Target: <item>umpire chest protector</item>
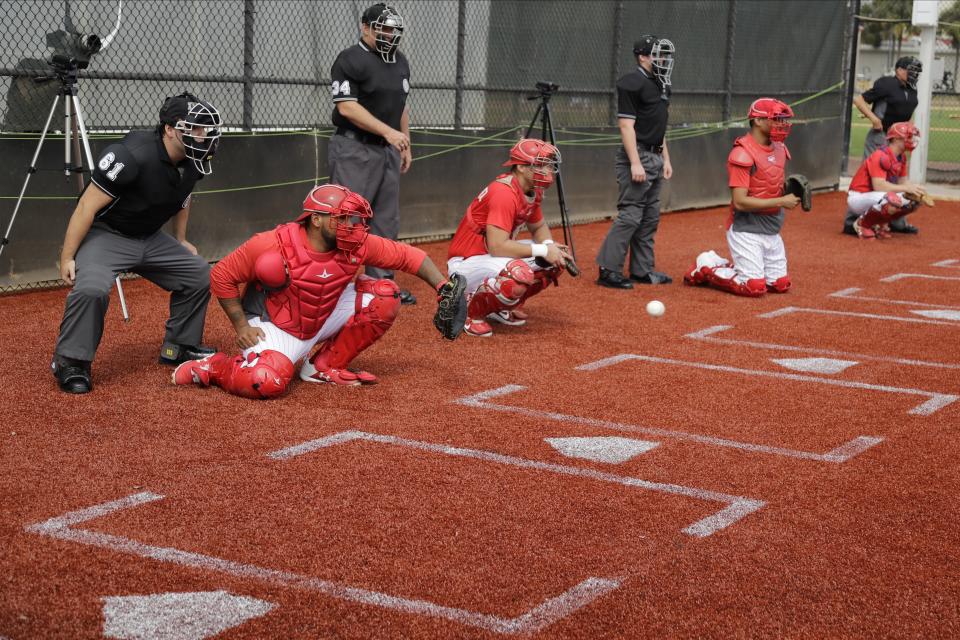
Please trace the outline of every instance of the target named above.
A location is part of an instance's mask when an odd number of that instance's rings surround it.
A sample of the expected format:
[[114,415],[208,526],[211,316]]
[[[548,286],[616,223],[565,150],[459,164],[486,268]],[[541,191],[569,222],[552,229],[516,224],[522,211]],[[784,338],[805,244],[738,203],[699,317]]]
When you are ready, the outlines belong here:
[[190,161],[186,160],[175,166],[171,161],[158,131],[130,131],[120,143],[109,145],[100,156],[94,168],[91,180],[100,190],[113,198],[113,202],[97,214],[97,218],[124,235],[144,237],[155,233],[187,204],[187,200],[201,176]]
[[284,289],[269,293],[266,300],[266,306],[271,322],[286,332],[301,339],[308,339],[317,334],[336,305],[345,288],[353,279],[363,261],[351,262],[342,251],[336,250],[321,254],[306,248],[305,231],[299,223],[293,222],[278,226],[275,230],[279,248],[289,271],[290,282]]
[[[751,135],[747,134],[737,139],[729,157],[731,163],[739,166],[750,167],[750,183],[747,194],[752,197],[763,198],[776,198],[783,195],[783,189],[786,162],[790,154],[784,144],[775,141],[770,147],[765,147],[756,142]],[[759,210],[758,213],[776,213],[780,211],[779,207]]]

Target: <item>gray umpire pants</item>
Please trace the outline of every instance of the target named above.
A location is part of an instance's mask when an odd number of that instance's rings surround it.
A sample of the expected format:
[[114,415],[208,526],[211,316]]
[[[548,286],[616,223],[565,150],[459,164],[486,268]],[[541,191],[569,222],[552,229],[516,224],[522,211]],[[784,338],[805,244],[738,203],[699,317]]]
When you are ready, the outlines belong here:
[[201,344],[207,307],[210,297],[210,266],[202,257],[194,255],[167,233],[159,231],[145,238],[135,238],[118,233],[102,222],[96,222],[89,230],[76,255],[76,281],[66,300],[66,305],[55,350],[55,355],[92,362],[101,339],[110,295],[116,276],[122,272],[134,272],[170,292],[170,316],[166,324],[165,342],[195,346]]
[[[864,143],[863,162],[875,151],[886,144],[886,138],[885,133],[881,130],[871,129],[867,134]],[[891,222],[891,228],[903,229],[907,223],[906,219],[906,215]],[[852,226],[858,215],[848,210],[845,219],[845,226]]]
[[634,183],[631,178],[630,162],[624,147],[619,147],[616,157],[616,170],[619,193],[617,206],[618,214],[600,248],[596,261],[599,267],[622,274],[628,248],[630,252],[629,274],[642,277],[654,270],[654,237],[659,224],[660,210],[660,194],[663,178],[663,160],[662,155],[639,149],[640,159],[646,174],[646,181]]
[[[365,197],[370,203],[374,213],[369,230],[375,235],[397,241],[400,226],[399,209],[400,153],[391,146],[368,144],[340,135],[332,135],[328,148],[328,163],[331,183],[341,185]],[[365,270],[368,275],[375,278],[394,278],[394,272],[366,265]]]

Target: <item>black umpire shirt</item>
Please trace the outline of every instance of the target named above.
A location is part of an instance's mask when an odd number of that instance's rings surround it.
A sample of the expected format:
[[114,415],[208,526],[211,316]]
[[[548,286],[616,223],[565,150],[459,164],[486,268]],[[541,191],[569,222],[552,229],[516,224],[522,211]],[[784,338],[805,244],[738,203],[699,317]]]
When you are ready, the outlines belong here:
[[882,120],[882,128],[885,133],[892,124],[910,120],[918,104],[918,98],[917,91],[903,84],[894,76],[886,76],[876,80],[872,88],[862,94],[864,101],[871,104],[873,112]]
[[618,110],[617,117],[634,119],[634,127],[638,143],[656,147],[662,145],[667,125],[670,93],[670,87],[662,88],[658,81],[649,74],[641,66],[636,70],[621,77],[617,82]]
[[185,207],[197,181],[203,177],[188,158],[175,166],[170,159],[159,132],[155,130],[130,131],[121,142],[108,146],[100,156],[93,171],[92,182],[114,200],[97,214],[96,218],[122,234],[137,237],[146,237],[156,232],[172,217]]
[[[333,64],[331,71],[333,103],[355,100],[375,117],[396,130],[401,130],[401,120],[410,86],[410,72],[407,59],[397,50],[395,63],[385,63],[377,51],[369,49],[363,41],[342,51]],[[331,120],[335,126],[360,132],[365,132],[339,113],[335,106]]]

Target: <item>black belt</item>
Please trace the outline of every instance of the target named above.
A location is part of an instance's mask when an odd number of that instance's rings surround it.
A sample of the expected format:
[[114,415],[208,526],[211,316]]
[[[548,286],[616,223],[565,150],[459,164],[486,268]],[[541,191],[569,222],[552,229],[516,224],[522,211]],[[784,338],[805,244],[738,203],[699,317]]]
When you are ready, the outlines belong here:
[[663,145],[650,145],[642,142],[638,142],[637,146],[639,150],[646,151],[658,154],[662,153],[663,149]]
[[371,133],[356,131],[356,130],[338,127],[335,132],[336,135],[340,135],[360,142],[365,144],[369,144],[383,146],[387,146],[390,144],[382,137]]

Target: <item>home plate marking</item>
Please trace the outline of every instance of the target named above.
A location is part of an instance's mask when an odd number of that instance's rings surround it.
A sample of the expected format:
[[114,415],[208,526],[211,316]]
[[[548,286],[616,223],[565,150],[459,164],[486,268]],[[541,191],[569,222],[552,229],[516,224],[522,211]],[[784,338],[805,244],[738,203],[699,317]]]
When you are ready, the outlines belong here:
[[948,259],[933,263],[931,266],[937,267],[950,268],[960,268],[960,259]]
[[658,446],[659,443],[648,441],[618,437],[566,437],[564,438],[545,438],[546,442],[559,452],[568,457],[617,464],[625,462]]
[[960,321],[960,310],[942,309],[937,309],[933,310],[911,310],[911,313],[928,318],[946,320]]
[[824,374],[836,374],[845,371],[846,369],[859,363],[856,361],[827,358],[801,358],[799,359],[771,359],[771,361],[787,369],[805,372],[812,372]]
[[265,614],[274,609],[276,605],[256,598],[232,595],[224,591],[211,592],[171,593],[131,596],[113,596],[103,598],[104,637],[125,640],[202,640]]
[[[571,614],[621,585],[622,579],[590,577],[558,595],[547,599],[523,614],[511,618],[446,606],[423,600],[401,597],[286,571],[281,571],[173,548],[150,545],[120,536],[74,528],[78,524],[119,511],[164,499],[163,495],[143,492],[73,512],[25,527],[28,532],[144,558],[263,582],[274,585],[305,590],[356,603],[401,611],[405,613],[443,618],[502,634],[527,634],[536,632]],[[690,535],[707,535],[734,522],[763,506],[763,501],[741,499],[717,513],[694,524]],[[348,441],[358,436],[340,441]]]
[[454,403],[477,408],[521,415],[536,418],[625,432],[631,432],[742,450],[751,452],[783,456],[832,463],[843,463],[883,441],[883,437],[867,436],[859,436],[826,453],[818,453],[738,441],[682,431],[622,423],[587,417],[494,403],[492,399],[525,390],[526,387],[518,385],[505,385],[500,387],[481,392],[455,400]]
[[916,307],[925,307],[939,309],[949,308],[956,309],[960,309],[960,306],[942,305],[917,301],[904,300],[875,297],[858,295],[854,295],[863,290],[862,288],[852,287],[829,294],[827,296],[836,298],[869,301]]
[[960,280],[960,277],[956,276],[946,276],[915,273],[898,273],[880,279],[879,282],[893,282],[910,278],[955,281]]

